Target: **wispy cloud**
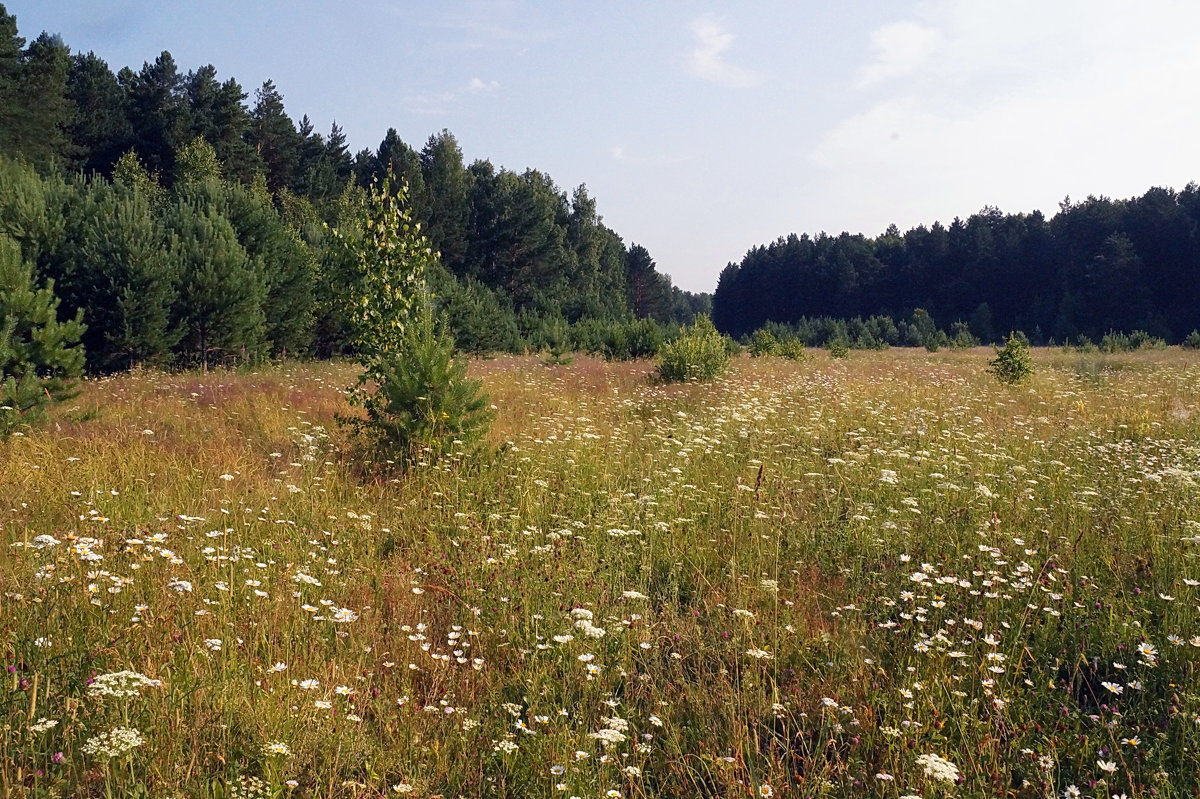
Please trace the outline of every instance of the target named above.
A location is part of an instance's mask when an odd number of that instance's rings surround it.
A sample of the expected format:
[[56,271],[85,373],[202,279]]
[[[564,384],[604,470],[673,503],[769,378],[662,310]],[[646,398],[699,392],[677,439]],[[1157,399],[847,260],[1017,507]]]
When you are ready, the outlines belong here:
[[861,88],[893,78],[910,74],[924,62],[936,45],[938,37],[937,31],[912,21],[903,21],[879,27],[871,34],[871,44],[875,53],[874,58],[859,70],[856,85]]
[[[418,23],[425,27],[455,34],[452,40],[439,39],[438,46],[470,50],[512,50],[521,55],[531,46],[560,38],[561,32],[544,28],[532,22],[528,10],[518,3],[488,0],[484,2],[470,2],[464,8],[453,10],[445,8],[440,4],[432,4],[425,21]],[[405,4],[403,13],[407,15],[412,12]]]
[[452,105],[456,99],[456,94],[452,92],[442,92],[438,93],[407,95],[402,102],[404,109],[414,114],[429,115],[444,114]]
[[463,94],[478,95],[485,95],[493,93],[500,88],[499,82],[494,80],[486,81],[478,77],[474,77],[460,90],[423,93],[408,95],[403,99],[402,106],[409,112],[422,115],[435,115],[445,113],[458,104]]
[[688,60],[688,67],[692,74],[704,80],[730,88],[745,88],[758,85],[766,80],[766,75],[731,63],[726,60],[726,54],[733,46],[734,35],[726,30],[723,21],[709,13],[692,20],[691,27],[694,39],[694,45]]
[[494,92],[499,88],[500,84],[496,80],[486,81],[474,76],[470,81],[467,88],[468,91],[475,94],[484,94]]

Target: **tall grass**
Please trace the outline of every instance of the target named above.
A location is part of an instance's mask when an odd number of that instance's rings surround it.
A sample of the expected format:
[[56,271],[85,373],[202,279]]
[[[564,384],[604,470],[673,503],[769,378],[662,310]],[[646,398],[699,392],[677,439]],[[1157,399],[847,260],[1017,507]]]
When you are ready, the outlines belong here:
[[[726,376],[708,384],[661,385],[646,366],[582,360],[552,368],[519,357],[475,364],[497,411],[488,457],[433,459],[393,480],[364,478],[334,423],[353,369],[335,364],[290,364],[250,374],[130,374],[94,382],[47,428],[0,443],[0,648],[7,674],[0,704],[0,794],[7,796],[751,796],[1191,795],[1199,787],[1200,697],[1194,678],[1200,643],[1196,554],[1200,536],[1200,366],[1180,351],[1129,354],[1101,383],[1079,374],[1073,356],[1040,351],[1030,384],[1002,387],[986,373],[987,352],[886,351],[844,360],[737,359]],[[135,690],[104,694],[108,674],[143,674]]]

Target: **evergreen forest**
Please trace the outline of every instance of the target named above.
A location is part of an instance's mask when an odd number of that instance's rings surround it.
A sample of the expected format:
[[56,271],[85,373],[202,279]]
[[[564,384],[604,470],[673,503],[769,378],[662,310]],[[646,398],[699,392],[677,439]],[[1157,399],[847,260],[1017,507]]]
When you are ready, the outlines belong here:
[[1092,196],[1081,202],[1062,201],[1058,213],[1048,220],[1041,212],[1006,214],[991,206],[949,225],[919,226],[902,233],[894,225],[875,238],[848,234],[791,235],[750,250],[739,264],[729,263],[720,275],[713,300],[713,320],[720,330],[737,337],[773,323],[789,328],[812,344],[840,336],[859,346],[932,344],[937,333],[944,342],[993,342],[1012,331],[1023,331],[1034,344],[1090,342],[1136,335],[1178,343],[1200,326],[1200,186],[1190,183],[1180,192],[1158,187],[1127,201]]
[[439,256],[428,278],[437,308],[465,352],[588,351],[614,359],[649,356],[699,314],[710,313],[719,332],[745,342],[758,329],[808,345],[857,347],[967,345],[997,341],[1013,330],[1034,344],[1107,342],[1117,347],[1144,342],[1200,342],[1200,187],[1152,188],[1139,198],[1065,200],[1052,217],[987,207],[967,218],[900,231],[894,224],[873,239],[861,234],[790,235],[751,250],[722,271],[713,294],[694,294],[675,287],[644,246],[627,242],[606,224],[585,184],[565,191],[544,171],[513,171],[482,158],[468,163],[450,130],[435,132],[418,148],[390,128],[377,147],[353,152],[336,120],[322,134],[309,116],[290,117],[281,90],[269,79],[251,93],[209,64],[184,71],[166,51],[139,67],[114,70],[93,52],[74,51],[59,36],[44,32],[28,43],[0,4],[0,238],[16,246],[40,285],[52,284],[64,320],[82,315],[87,366],[92,373],[153,366],[231,365],[285,355],[327,357],[351,351],[342,284],[346,268],[330,237],[368,187],[393,173],[406,188],[412,216]]
[[114,69],[94,53],[73,51],[58,35],[44,33],[28,43],[19,34],[16,19],[0,4],[0,237],[16,244],[41,283],[52,281],[62,318],[82,312],[88,369],[100,373],[142,364],[159,366],[230,365],[283,355],[326,357],[351,350],[341,279],[347,269],[330,237],[365,188],[393,173],[406,186],[411,215],[441,258],[427,278],[440,313],[449,323],[460,349],[478,352],[566,347],[622,358],[647,354],[676,326],[709,309],[710,297],[676,289],[643,246],[628,244],[605,223],[585,185],[564,192],[548,174],[532,169],[518,173],[482,159],[466,164],[459,143],[447,129],[435,133],[420,147],[408,144],[391,128],[376,149],[351,153],[345,132],[334,121],[323,134],[309,117],[289,117],[282,92],[270,79],[251,93],[209,64],[184,71],[167,51],[140,66]]

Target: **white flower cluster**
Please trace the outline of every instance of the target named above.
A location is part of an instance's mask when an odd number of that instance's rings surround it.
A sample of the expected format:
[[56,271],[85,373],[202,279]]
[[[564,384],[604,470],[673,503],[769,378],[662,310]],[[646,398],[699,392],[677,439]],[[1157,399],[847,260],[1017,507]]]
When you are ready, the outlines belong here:
[[592,622],[593,616],[592,612],[584,608],[575,608],[569,613],[574,622],[575,627],[586,636],[592,638],[599,638],[604,636],[606,632],[602,627],[595,626]]
[[90,738],[83,746],[84,753],[88,755],[110,758],[120,757],[146,742],[138,730],[130,728],[116,727]]
[[292,753],[287,744],[279,741],[272,741],[264,744],[262,750],[263,754],[269,756],[291,756]]
[[955,764],[935,754],[923,754],[916,758],[917,764],[923,767],[925,775],[933,779],[951,783],[957,782],[959,775],[959,770]]
[[56,720],[40,717],[37,721],[29,726],[29,730],[36,734],[40,734],[54,728],[59,722]]
[[628,722],[624,719],[615,716],[610,718],[605,719],[606,727],[601,729],[596,732],[589,734],[589,737],[598,740],[606,747],[615,744],[621,743],[627,740],[625,733],[629,728]]
[[100,675],[88,686],[88,697],[102,697],[125,698],[139,696],[143,687],[160,687],[163,683],[159,680],[150,678],[137,672],[126,670]]

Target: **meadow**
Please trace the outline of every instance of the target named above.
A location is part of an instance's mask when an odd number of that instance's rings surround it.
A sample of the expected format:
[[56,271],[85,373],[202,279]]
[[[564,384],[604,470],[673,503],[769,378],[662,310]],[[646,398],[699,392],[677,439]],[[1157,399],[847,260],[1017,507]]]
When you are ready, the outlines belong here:
[[6,797],[625,797],[1186,797],[1200,791],[1200,359],[1179,349],[1107,357],[1037,349],[1032,381],[1005,387],[985,371],[990,351],[893,350],[834,359],[818,351],[802,362],[740,356],[721,380],[705,385],[658,385],[651,364],[580,360],[552,367],[520,356],[473,363],[498,414],[483,448],[385,475],[355,460],[336,421],[355,371],[351,364],[287,363],[249,373],[131,373],[92,381],[43,428],[0,442],[0,728],[0,795]]

